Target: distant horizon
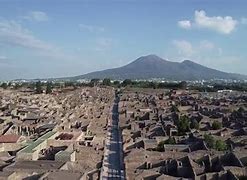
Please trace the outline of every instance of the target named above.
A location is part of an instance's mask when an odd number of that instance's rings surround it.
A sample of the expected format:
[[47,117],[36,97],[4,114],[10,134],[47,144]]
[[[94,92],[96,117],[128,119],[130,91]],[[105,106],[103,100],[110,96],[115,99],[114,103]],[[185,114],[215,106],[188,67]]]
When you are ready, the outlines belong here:
[[[110,69],[120,68],[125,66],[136,61],[138,59],[142,57],[152,56],[156,56],[160,58],[165,61],[173,62],[182,63],[185,61],[190,61],[197,64],[204,66],[204,65],[198,63],[194,61],[189,59],[185,59],[181,61],[174,61],[167,59],[165,59],[155,54],[148,54],[146,55],[140,56],[124,65],[115,67],[103,69],[98,70],[89,72],[82,74],[73,75],[57,77],[48,77],[44,78],[40,77],[32,78],[19,78],[6,80],[6,81],[21,80],[19,79],[24,80],[31,80],[48,79],[56,79],[67,78],[79,76],[84,75],[90,73],[101,71],[107,70]],[[228,72],[225,73],[229,73],[242,75],[246,75],[247,77],[247,74],[243,74]],[[211,68],[219,71],[220,71],[222,70],[220,70],[213,68]],[[206,66],[204,67],[210,68],[212,67]],[[222,71],[223,72],[224,72],[226,71]]]
[[225,72],[246,75],[247,59],[246,47],[247,37],[247,2],[240,0],[231,0],[227,1],[221,0],[212,1],[182,0],[172,0],[164,1],[160,0],[126,1],[97,0],[93,1],[75,0],[39,0],[35,1],[29,0],[2,0],[0,6],[0,80],[27,79],[40,79],[78,76],[91,72],[114,68],[123,66],[144,55],[154,54],[168,61],[179,62],[190,60],[204,66]]

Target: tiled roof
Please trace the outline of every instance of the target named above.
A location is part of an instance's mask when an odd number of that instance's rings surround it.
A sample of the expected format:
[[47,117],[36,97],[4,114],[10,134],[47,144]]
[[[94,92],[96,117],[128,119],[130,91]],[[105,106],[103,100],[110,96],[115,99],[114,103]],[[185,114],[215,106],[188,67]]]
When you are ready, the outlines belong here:
[[19,138],[22,136],[13,134],[9,134],[7,135],[1,135],[0,138],[0,143],[16,143],[19,139]]

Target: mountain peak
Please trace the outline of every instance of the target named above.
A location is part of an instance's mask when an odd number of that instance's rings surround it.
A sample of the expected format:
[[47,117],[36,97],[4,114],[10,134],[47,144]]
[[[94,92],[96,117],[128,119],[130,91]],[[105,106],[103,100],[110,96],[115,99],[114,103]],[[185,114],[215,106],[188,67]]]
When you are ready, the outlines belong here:
[[182,63],[187,64],[196,64],[196,63],[190,60],[185,60],[183,61],[182,62]]
[[141,62],[142,63],[147,62],[151,63],[164,62],[165,60],[154,54],[149,54],[151,55],[142,56],[134,61],[132,62]]
[[129,64],[128,63],[125,67],[133,69],[147,69],[151,70],[152,69],[154,70],[155,67],[159,67],[164,65],[166,62],[165,60],[156,55],[152,54],[151,55],[143,56],[140,57],[134,61]]
[[160,57],[154,54],[148,54],[150,55],[142,56],[144,58],[153,58],[162,59]]
[[235,74],[227,73],[223,72],[203,66],[190,60],[184,60],[182,63],[165,60],[154,54],[143,56],[124,66],[112,69],[89,73],[85,75],[76,77],[77,78],[87,78],[91,79],[96,78],[104,79],[102,78],[121,79],[142,79],[161,78],[171,80],[199,80],[216,79],[214,78],[221,79],[242,79],[247,78],[246,76],[242,76]]

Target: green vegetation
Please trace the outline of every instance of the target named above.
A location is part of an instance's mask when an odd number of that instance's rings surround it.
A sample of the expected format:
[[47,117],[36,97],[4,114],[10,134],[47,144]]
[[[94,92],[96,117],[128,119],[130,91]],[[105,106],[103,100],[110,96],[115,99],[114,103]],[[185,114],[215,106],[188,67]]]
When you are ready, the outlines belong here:
[[126,79],[122,82],[122,86],[125,87],[129,85],[132,85],[132,81],[130,79]]
[[190,124],[190,128],[193,129],[199,129],[199,124],[197,120],[192,120]]
[[50,82],[48,82],[46,86],[46,94],[48,94],[52,93],[52,83]]
[[205,134],[204,137],[204,139],[208,147],[208,148],[215,149],[219,151],[224,151],[228,149],[227,145],[224,141],[220,140],[215,140],[215,138],[211,135]]
[[204,139],[209,149],[210,148],[214,148],[215,146],[215,140],[213,136],[211,135],[205,134],[204,137]]
[[174,138],[170,136],[164,143],[165,144],[176,144],[176,142],[175,138]]
[[184,89],[187,87],[187,83],[184,81],[178,83],[170,82],[163,82],[147,81],[134,81],[130,79],[124,79],[122,83],[119,81],[114,81],[113,84],[109,78],[104,78],[106,79],[103,79],[102,83],[100,83],[100,79],[92,79],[90,83],[91,85],[92,86],[98,84],[96,85],[112,86],[125,87],[140,88],[147,88],[160,89],[164,88],[173,89]]
[[103,79],[102,85],[109,86],[111,85],[111,80],[108,78],[104,78],[106,79]]
[[178,130],[178,134],[181,135],[185,135],[186,132],[189,132],[190,128],[190,121],[188,117],[189,116],[184,116],[180,117],[180,118],[177,125]]
[[120,81],[114,81],[113,84],[116,85],[120,85]]
[[187,87],[187,83],[184,81],[178,83],[170,82],[162,82],[146,81],[132,81],[128,79],[127,79],[123,81],[122,85],[123,87],[128,86],[136,88],[145,88],[162,89],[166,88],[169,89],[183,89]]
[[7,83],[2,83],[0,87],[4,88],[2,89],[7,89],[8,85]]
[[68,81],[69,82],[65,82],[64,85],[65,87],[69,87],[74,86],[74,82]]
[[217,130],[222,128],[222,123],[218,122],[219,121],[214,121],[212,124],[212,128],[213,130]]
[[235,82],[237,83],[231,83],[227,84],[221,83],[216,83],[200,86],[201,85],[196,85],[190,86],[190,89],[199,90],[197,91],[204,92],[217,92],[219,90],[228,90],[243,91],[247,91],[247,83],[239,82]]
[[158,145],[156,149],[157,151],[162,152],[164,151],[164,146],[165,142],[163,141],[161,141]]
[[100,81],[100,79],[91,79],[90,83],[88,84],[93,87],[94,86],[98,85]]
[[215,147],[215,149],[219,151],[223,151],[227,150],[227,145],[224,141],[220,140],[216,140]]
[[36,94],[41,94],[43,92],[41,83],[39,80],[37,83],[36,81],[35,90]]
[[162,152],[164,151],[164,145],[167,144],[176,144],[176,142],[175,138],[171,137],[168,137],[170,138],[164,141],[159,142],[159,143],[156,149],[157,151]]
[[171,112],[179,112],[179,110],[176,105],[172,105],[171,110]]
[[[241,82],[225,84],[223,83],[217,83],[219,84],[213,83],[206,83],[203,85],[193,85],[187,84],[187,82],[186,81],[176,82],[167,82],[145,81],[137,81],[129,79],[125,79],[123,82],[117,81],[117,80],[113,82],[108,78],[103,79],[102,81],[99,79],[95,78],[90,80],[92,81],[88,82],[79,82],[74,80],[70,80],[58,82],[52,82],[53,87],[61,87],[61,85],[67,87],[73,87],[75,88],[83,86],[92,87],[97,85],[98,86],[102,85],[107,86],[112,86],[120,88],[121,87],[142,88],[164,89],[186,89],[197,90],[203,92],[207,91],[208,92],[216,92],[217,90],[228,89],[240,91],[247,91],[247,83],[241,83]],[[15,89],[17,89],[21,87],[27,87],[31,89],[36,89],[36,83],[32,82],[20,82],[18,83],[1,83],[0,87],[5,88],[12,87]],[[47,83],[41,82],[41,87],[44,87]],[[172,93],[168,92],[165,94],[168,95]]]

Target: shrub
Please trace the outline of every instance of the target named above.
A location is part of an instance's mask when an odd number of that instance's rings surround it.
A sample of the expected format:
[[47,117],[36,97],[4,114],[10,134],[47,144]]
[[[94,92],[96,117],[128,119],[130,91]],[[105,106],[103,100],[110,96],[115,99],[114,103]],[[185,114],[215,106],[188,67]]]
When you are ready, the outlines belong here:
[[219,151],[223,151],[227,150],[227,146],[225,142],[221,140],[216,140],[215,147],[215,149]]
[[170,139],[168,139],[163,143],[166,144],[176,144],[176,142],[175,138],[171,137],[168,138]]
[[161,143],[160,141],[156,149],[157,151],[162,152],[164,151],[164,147],[165,141],[161,141]]
[[228,149],[227,145],[224,141],[220,140],[215,140],[215,138],[211,135],[205,134],[204,137],[206,143],[208,147],[208,148],[212,148],[217,150],[220,151],[224,151]]
[[190,123],[190,128],[193,129],[199,129],[199,124],[197,120],[192,120],[191,125]]
[[156,149],[157,151],[162,152],[164,151],[164,145],[167,144],[176,144],[176,142],[175,138],[171,137],[170,136],[167,140],[163,141],[161,141],[158,145]]
[[222,124],[219,122],[218,121],[214,121],[212,124],[212,129],[217,130],[222,128]]
[[213,136],[211,135],[205,134],[204,137],[204,139],[206,143],[209,148],[214,148],[215,146],[215,140]]

